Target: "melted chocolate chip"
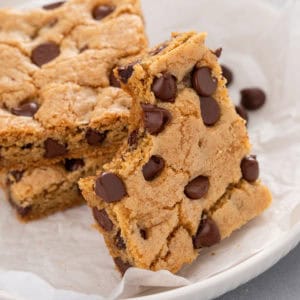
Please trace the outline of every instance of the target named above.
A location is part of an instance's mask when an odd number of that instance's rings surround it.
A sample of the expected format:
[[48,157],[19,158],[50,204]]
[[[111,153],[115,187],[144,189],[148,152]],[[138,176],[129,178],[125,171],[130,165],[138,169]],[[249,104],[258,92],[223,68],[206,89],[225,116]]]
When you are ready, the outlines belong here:
[[143,239],[146,240],[148,239],[147,231],[143,229],[140,229],[140,234]]
[[198,176],[188,183],[185,187],[184,192],[187,197],[194,200],[195,199],[199,199],[206,195],[207,191],[208,193],[209,185],[209,181],[207,177],[203,176]]
[[246,122],[247,125],[248,121],[248,114],[246,110],[241,106],[235,106],[235,109],[237,113],[238,113],[240,117],[244,119]]
[[24,217],[28,216],[32,209],[32,206],[26,206],[24,207],[20,206],[16,206],[16,208],[18,215],[22,216],[20,217]]
[[142,172],[145,180],[147,181],[151,181],[158,177],[161,173],[163,170],[165,166],[165,162],[163,158],[159,156],[155,155],[152,155],[149,160],[142,168]]
[[104,5],[99,5],[94,8],[92,12],[92,15],[95,20],[101,20],[110,14],[115,10],[115,8],[114,6]]
[[14,178],[16,182],[18,182],[22,179],[24,172],[25,171],[23,171],[13,170],[15,171],[11,171],[10,173]]
[[101,145],[103,143],[107,136],[108,131],[103,132],[99,132],[95,130],[90,128],[91,129],[88,129],[85,136],[88,144],[92,146]]
[[23,150],[30,149],[32,149],[33,145],[32,143],[27,143],[29,144],[26,144],[20,148]]
[[259,165],[257,159],[256,161],[256,156],[252,155],[251,155],[244,158],[241,163],[241,167],[242,175],[245,180],[249,182],[254,182],[258,179],[259,175]]
[[45,152],[44,157],[47,158],[53,158],[64,155],[67,153],[67,149],[66,145],[62,144],[55,140],[50,138],[49,138],[44,142]]
[[241,90],[241,102],[242,106],[249,110],[256,110],[260,108],[265,104],[266,98],[264,91],[259,88],[249,88]]
[[220,48],[217,48],[214,52],[214,53],[219,59],[221,57],[222,51],[223,50],[222,47],[218,47]]
[[126,249],[126,245],[123,238],[122,238],[120,230],[119,230],[115,238],[115,242],[116,246],[119,250],[123,250]]
[[39,108],[38,104],[35,102],[28,102],[23,104],[18,107],[14,108],[11,109],[12,114],[19,116],[33,117],[38,110]]
[[32,206],[20,207],[22,206],[15,206],[15,208],[19,216],[20,215],[21,217],[25,217],[28,216],[32,209]]
[[210,68],[206,67],[201,67],[195,69],[192,75],[192,85],[193,87],[200,96],[204,96],[206,97],[210,96],[216,91],[217,87],[217,80],[212,76],[212,72]]
[[43,65],[48,63],[53,60],[60,55],[60,49],[58,45],[52,42],[49,42],[41,44],[32,50],[31,59],[33,63],[40,67]]
[[201,97],[200,101],[201,113],[202,118],[205,125],[208,126],[213,126],[220,118],[221,114],[219,105],[215,99],[211,97]]
[[165,109],[159,107],[155,105],[147,104],[141,104],[143,111],[143,116],[144,126],[147,131],[151,134],[154,135],[158,134],[164,130],[166,126],[171,120],[171,115],[169,111]]
[[163,44],[158,47],[154,49],[149,52],[149,55],[154,56],[158,54],[167,47],[167,44]]
[[226,83],[227,86],[231,85],[231,84],[233,81],[233,74],[231,70],[226,66],[225,65],[221,65],[222,71],[223,76],[224,76],[227,81],[227,85]]
[[86,45],[84,46],[79,49],[79,53],[82,53],[89,49],[89,47],[90,46]]
[[101,175],[97,177],[95,184],[95,193],[105,201],[105,202],[109,203],[116,202],[120,201],[123,197],[127,195],[126,189],[124,184],[121,178],[115,174],[113,173],[102,173]]
[[133,131],[129,134],[128,139],[128,145],[134,149],[137,147],[138,141],[138,136],[139,132],[137,129]]
[[25,207],[20,206],[14,202],[12,198],[11,197],[10,195],[8,199],[9,201],[9,202],[14,209],[15,209],[17,213],[20,217],[24,217],[28,216],[32,209],[32,206],[23,206]]
[[153,82],[152,87],[152,91],[154,94],[156,98],[163,102],[174,102],[177,94],[177,88],[176,77],[168,73],[164,73],[161,77],[156,77]]
[[123,66],[118,68],[118,73],[121,81],[125,84],[127,83],[129,79],[132,75],[134,70],[134,67],[135,63],[133,63],[126,66]]
[[221,238],[219,230],[217,225],[214,221],[214,220],[207,216],[207,217],[201,220],[199,227],[196,234],[193,239],[194,249],[198,249],[202,247],[209,247],[214,245],[220,242]]
[[114,260],[115,264],[122,275],[123,276],[127,270],[128,269],[133,266],[127,262],[125,262],[119,257],[115,257]]
[[93,214],[94,218],[97,222],[104,230],[108,232],[112,231],[113,227],[113,224],[108,215],[105,209],[98,210],[95,206],[93,209]]
[[85,164],[83,159],[66,159],[65,162],[65,169],[70,172],[72,172],[77,170],[83,167],[84,167]]
[[114,87],[119,88],[121,87],[121,83],[120,82],[116,77],[114,74],[113,70],[112,69],[109,77],[110,85],[110,86]]
[[48,10],[52,10],[57,8],[61,6],[66,2],[64,1],[60,1],[58,2],[57,2],[49,4],[42,6],[43,9]]

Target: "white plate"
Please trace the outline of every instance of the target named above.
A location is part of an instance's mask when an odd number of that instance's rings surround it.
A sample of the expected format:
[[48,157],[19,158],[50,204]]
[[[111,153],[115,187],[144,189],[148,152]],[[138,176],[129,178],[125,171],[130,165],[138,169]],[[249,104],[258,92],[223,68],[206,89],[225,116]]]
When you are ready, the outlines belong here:
[[[299,21],[300,7],[291,1],[243,0],[236,1],[202,0],[142,0],[151,44],[163,41],[168,38],[171,31],[183,31],[193,29],[201,31],[205,30],[209,33],[208,43],[213,49],[223,45],[225,50],[222,56],[223,61],[233,68],[236,80],[230,91],[234,100],[239,98],[238,90],[246,86],[259,84],[267,89],[269,98],[268,106],[250,117],[250,134],[260,158],[265,182],[270,186],[274,196],[274,205],[265,215],[236,234],[217,248],[220,253],[214,260],[220,262],[224,254],[223,249],[237,250],[233,244],[240,243],[244,252],[248,245],[245,236],[256,237],[268,233],[271,239],[260,248],[259,247],[262,238],[258,239],[249,254],[231,264],[214,265],[214,272],[198,281],[187,286],[166,291],[158,288],[144,291],[138,299],[208,299],[216,297],[255,277],[270,267],[297,245],[300,240],[300,189],[297,183],[300,178],[299,164],[300,160],[300,130],[296,130],[300,124],[300,120],[296,113],[299,108],[299,87],[295,83],[299,74],[296,66],[299,50]],[[33,291],[35,299],[100,299],[96,296],[88,296],[89,293],[97,294],[97,290],[79,290],[86,295],[66,291],[52,283],[52,287],[40,278],[47,278],[45,274],[33,277],[27,273],[12,272],[7,274],[0,269],[0,299],[33,299],[27,290],[18,286],[13,286],[13,282],[27,282],[38,288]],[[64,217],[59,216],[41,223],[39,228],[32,224],[24,229],[24,234],[29,227],[39,236],[38,228],[45,232],[48,228],[57,229],[53,222],[64,222]],[[21,0],[1,1],[0,6],[14,5],[21,7],[38,6],[48,1],[33,0],[25,2]],[[65,214],[74,218],[85,216],[85,211],[76,211]],[[293,109],[280,106],[280,99],[288,100]],[[65,228],[65,223],[61,227],[70,234],[73,225],[71,220]],[[92,233],[84,241],[97,246]],[[289,139],[279,133],[280,129],[292,137]],[[286,159],[280,162],[280,167],[272,166],[273,162]],[[268,47],[268,51],[257,54],[262,47]],[[272,77],[265,76],[264,68],[267,68]],[[11,235],[16,234],[23,229],[13,229]],[[276,59],[271,59],[272,51],[276,52]],[[74,279],[70,288],[63,286],[65,290],[74,288]],[[21,270],[17,265],[13,265],[12,270]],[[13,297],[15,290],[21,298]],[[272,121],[264,120],[272,114]],[[267,231],[271,228],[279,229],[274,231]],[[279,67],[281,61],[284,67]],[[296,168],[292,173],[290,168]],[[28,268],[24,271],[34,271]],[[278,42],[279,36],[282,43]],[[276,238],[272,239],[272,233]],[[276,152],[277,147],[281,150]]]
[[212,299],[222,295],[234,289],[259,275],[275,264],[292,250],[300,241],[300,226],[296,226],[290,233],[285,235],[275,243],[271,245],[263,251],[257,254],[243,262],[231,268],[209,278],[185,287],[175,289],[157,294],[155,294],[132,298],[129,299],[142,300],[150,300],[158,299],[171,300],[182,299],[197,300],[202,299],[200,300]]

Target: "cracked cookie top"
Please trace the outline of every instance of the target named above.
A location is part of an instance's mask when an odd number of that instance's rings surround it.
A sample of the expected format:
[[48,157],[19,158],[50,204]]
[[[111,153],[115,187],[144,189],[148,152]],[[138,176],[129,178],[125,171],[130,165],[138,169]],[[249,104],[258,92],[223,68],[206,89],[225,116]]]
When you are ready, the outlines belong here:
[[[19,12],[11,10],[0,10],[0,59],[1,63],[0,76],[0,105],[2,129],[7,119],[16,124],[20,119],[20,128],[23,123],[33,124],[36,122],[43,127],[65,126],[62,121],[44,116],[43,111],[47,110],[51,115],[57,115],[61,112],[60,105],[62,101],[67,115],[69,107],[71,111],[77,110],[73,106],[74,102],[71,84],[92,88],[106,88],[113,85],[110,81],[111,70],[115,66],[119,59],[140,53],[146,45],[143,22],[138,0],[111,0],[107,1],[99,0],[71,0],[53,5],[53,4],[29,12]],[[67,91],[62,99],[54,95],[49,94],[49,84],[53,85],[57,84],[59,89],[63,89]],[[72,122],[76,126],[81,120],[84,110],[78,114],[78,118],[70,117],[68,121]],[[92,92],[86,96],[88,101],[92,101],[93,96],[89,97]],[[100,98],[97,105],[101,105]],[[58,89],[52,86],[52,90]]]

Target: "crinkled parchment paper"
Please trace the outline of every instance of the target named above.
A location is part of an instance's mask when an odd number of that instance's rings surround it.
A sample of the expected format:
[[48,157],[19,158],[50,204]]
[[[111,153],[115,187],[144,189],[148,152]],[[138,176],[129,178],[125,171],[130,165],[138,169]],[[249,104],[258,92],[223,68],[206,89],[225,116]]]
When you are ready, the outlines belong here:
[[[8,204],[1,198],[0,221],[0,298],[6,295],[13,295],[27,300],[97,300],[108,297],[128,297],[136,295],[150,287],[173,287],[186,285],[210,277],[242,262],[263,250],[274,241],[280,239],[300,221],[300,112],[300,67],[299,63],[300,43],[300,4],[294,1],[241,0],[237,1],[199,0],[144,0],[143,3],[150,40],[153,45],[168,38],[171,31],[183,31],[193,29],[208,32],[208,43],[213,49],[222,46],[224,50],[221,61],[234,70],[235,80],[230,90],[233,101],[239,102],[239,90],[244,87],[259,86],[266,90],[268,97],[267,105],[259,111],[250,114],[249,132],[254,146],[253,153],[257,153],[261,167],[261,177],[270,188],[274,197],[274,204],[265,214],[250,223],[220,244],[208,250],[203,251],[196,262],[186,267],[176,276],[164,271],[156,273],[133,269],[129,270],[122,281],[114,268],[103,241],[96,231],[90,227],[93,222],[90,213],[86,207],[71,210],[40,221],[24,225],[18,222]],[[1,0],[0,6],[17,5],[22,6],[41,5],[43,1]]]

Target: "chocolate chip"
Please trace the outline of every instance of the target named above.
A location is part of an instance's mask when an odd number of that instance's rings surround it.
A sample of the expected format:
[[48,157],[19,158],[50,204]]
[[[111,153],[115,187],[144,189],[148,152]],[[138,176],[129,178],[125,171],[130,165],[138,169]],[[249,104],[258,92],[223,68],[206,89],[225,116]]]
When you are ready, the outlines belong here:
[[200,68],[196,68],[193,73],[192,76],[192,85],[193,87],[200,96],[210,96],[216,91],[217,87],[217,81],[212,75],[211,69],[207,67],[202,67]]
[[103,143],[107,136],[107,131],[103,132],[99,132],[95,130],[90,128],[91,129],[88,129],[85,136],[88,144],[92,146],[99,145],[101,145]]
[[45,152],[44,157],[47,158],[53,158],[64,155],[67,153],[67,148],[65,145],[61,144],[57,141],[53,139],[49,138],[44,142]]
[[28,149],[32,149],[33,145],[32,143],[28,143],[28,144],[23,145],[25,146],[21,146],[22,151],[23,150]]
[[248,122],[248,114],[246,110],[241,106],[235,106],[235,109],[236,111],[240,116],[242,118],[246,121],[246,125]]
[[12,170],[14,171],[10,171],[7,176],[6,183],[7,186],[10,186],[11,184],[19,182],[22,178],[24,173],[24,171]]
[[207,216],[207,217],[202,219],[196,234],[193,239],[194,249],[198,249],[202,247],[209,247],[214,245],[220,242],[221,238],[219,230],[217,225],[214,220]]
[[115,242],[116,246],[119,250],[123,250],[126,249],[126,245],[123,238],[122,238],[120,230],[119,230],[115,238]]
[[221,65],[222,71],[223,76],[224,76],[227,81],[227,84],[225,85],[229,86],[233,81],[233,74],[231,70],[226,66],[225,65]]
[[121,83],[120,82],[116,77],[114,74],[113,70],[112,69],[109,77],[110,85],[110,86],[114,87],[119,88],[121,87]]
[[266,100],[266,96],[264,92],[264,91],[259,88],[247,88],[242,90],[241,91],[241,102],[242,106],[249,110],[256,110],[262,107],[264,104]]
[[158,47],[157,47],[149,52],[149,55],[154,56],[158,54],[167,47],[167,44],[163,44],[161,45]]
[[259,175],[259,165],[257,159],[256,161],[256,156],[252,155],[251,155],[244,158],[241,163],[241,167],[242,175],[245,180],[249,182],[254,182],[258,179]]
[[135,149],[138,143],[138,136],[139,132],[137,129],[133,131],[129,134],[128,141],[128,145],[133,148]]
[[22,179],[24,172],[25,171],[23,171],[13,170],[15,171],[11,171],[10,173],[14,178],[16,182],[18,182]]
[[154,93],[155,97],[164,102],[174,102],[176,97],[177,91],[176,77],[172,75],[169,73],[165,73],[160,77],[156,77],[153,82],[152,87],[152,92]]
[[220,118],[221,114],[219,105],[215,99],[211,97],[201,97],[200,100],[201,114],[203,121],[206,126],[211,126],[215,124]]
[[28,216],[28,215],[31,211],[32,210],[32,206],[25,206],[23,207],[19,205],[14,202],[10,195],[9,195],[8,199],[10,204],[11,204],[11,205],[16,211],[19,216],[24,217]]
[[19,116],[33,117],[36,112],[37,112],[39,107],[37,103],[35,102],[28,102],[23,104],[18,107],[14,108],[11,109],[12,114]]
[[199,176],[195,178],[186,185],[184,189],[184,192],[187,197],[191,199],[199,199],[203,197],[208,192],[209,186],[209,181],[207,177],[203,176]]
[[57,2],[49,4],[42,6],[43,9],[48,10],[52,10],[57,8],[61,6],[66,2],[64,1],[60,1],[58,2]]
[[28,216],[32,209],[32,206],[20,207],[22,206],[17,206],[15,207],[17,212],[21,217],[25,217]]
[[163,158],[159,156],[155,155],[152,155],[149,160],[142,168],[142,172],[145,180],[147,181],[151,181],[158,177],[161,173],[163,170],[165,166],[165,162]]
[[92,12],[92,15],[95,20],[101,20],[110,14],[115,10],[115,8],[114,6],[104,5],[99,5],[94,8]]
[[155,105],[147,104],[141,104],[143,111],[143,116],[144,126],[145,128],[150,134],[155,135],[161,132],[165,129],[165,127],[171,120],[171,115],[169,111],[163,108],[161,108]]
[[114,260],[115,264],[119,270],[122,275],[123,276],[127,270],[128,269],[133,266],[127,262],[125,262],[119,257],[115,257]]
[[223,50],[222,47],[218,47],[220,48],[217,48],[214,52],[214,53],[219,59],[221,57],[222,51]]
[[32,50],[31,59],[33,63],[40,67],[43,65],[48,63],[60,55],[60,50],[58,45],[52,42],[49,42],[41,44]]
[[143,239],[146,240],[148,239],[147,231],[143,229],[140,229],[140,234]]
[[85,45],[79,49],[79,53],[82,53],[89,49],[89,46],[87,45]]
[[84,167],[85,164],[83,159],[66,159],[65,162],[65,169],[68,171],[72,172],[77,170],[83,167]]
[[106,202],[110,203],[120,201],[127,194],[125,186],[121,178],[113,173],[103,173],[98,177],[97,178],[95,184],[95,193],[100,197]]
[[98,210],[95,206],[93,209],[93,214],[94,218],[97,222],[104,230],[108,232],[112,231],[113,227],[113,224],[108,215],[105,209]]
[[135,62],[126,66],[122,66],[118,68],[118,73],[121,81],[126,84],[127,83],[129,78],[132,76],[134,69]]

